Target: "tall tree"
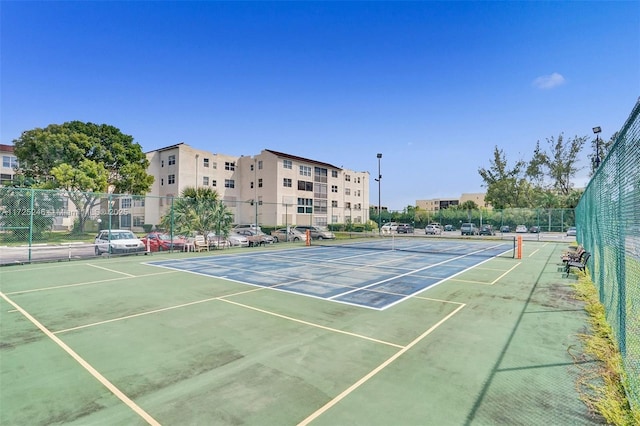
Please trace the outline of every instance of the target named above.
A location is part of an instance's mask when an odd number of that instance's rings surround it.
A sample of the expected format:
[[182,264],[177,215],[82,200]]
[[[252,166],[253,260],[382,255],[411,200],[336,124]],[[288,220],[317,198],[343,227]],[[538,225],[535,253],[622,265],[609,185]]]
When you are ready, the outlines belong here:
[[510,207],[520,207],[524,199],[528,187],[523,175],[525,162],[521,160],[516,162],[516,164],[510,169],[503,150],[499,149],[496,145],[494,149],[493,158],[488,169],[480,168],[478,171],[483,180],[487,189],[485,200],[490,203],[497,209],[502,209]]
[[547,154],[548,160],[547,165],[553,188],[560,194],[565,196],[569,195],[572,189],[572,185],[571,181],[580,169],[578,166],[578,156],[588,137],[580,137],[576,136],[572,139],[565,141],[561,133],[556,140],[553,137],[546,139],[550,146],[550,153]]
[[78,223],[74,231],[82,232],[92,210],[100,201],[100,193],[108,192],[117,193],[144,194],[150,189],[154,178],[146,172],[149,163],[139,144],[134,143],[132,136],[123,134],[119,129],[110,125],[72,121],[60,125],[52,124],[43,129],[39,128],[26,131],[14,142],[15,152],[20,164],[20,173],[33,182],[35,187],[65,190],[76,207],[78,214]]

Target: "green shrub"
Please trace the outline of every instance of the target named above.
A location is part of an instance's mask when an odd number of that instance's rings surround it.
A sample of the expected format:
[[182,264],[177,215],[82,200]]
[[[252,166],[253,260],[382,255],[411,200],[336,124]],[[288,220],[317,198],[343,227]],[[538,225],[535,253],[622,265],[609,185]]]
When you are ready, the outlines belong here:
[[151,232],[153,228],[153,224],[143,224],[143,228],[145,233],[147,233]]

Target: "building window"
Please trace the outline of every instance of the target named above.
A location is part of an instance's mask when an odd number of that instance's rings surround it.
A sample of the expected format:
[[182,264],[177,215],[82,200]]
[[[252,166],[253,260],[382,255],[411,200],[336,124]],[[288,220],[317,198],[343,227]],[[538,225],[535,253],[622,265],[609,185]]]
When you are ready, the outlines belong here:
[[217,181],[216,180],[212,180],[211,182],[211,186],[214,187],[218,186],[217,185]]
[[337,178],[338,176],[338,171],[336,170],[332,170],[331,174],[332,176],[332,178]]
[[164,167],[164,160],[161,160],[161,167]]
[[292,186],[292,179],[288,178],[283,178],[283,186],[291,188]]
[[338,186],[336,185],[332,185],[331,188],[331,192],[334,193],[338,193]]
[[176,156],[174,155],[169,155],[168,158],[168,165],[175,165],[176,160]]
[[258,180],[258,188],[262,188],[263,186],[263,180],[264,179],[260,178]]
[[165,185],[164,184],[164,178],[161,178],[161,186]]
[[361,178],[359,177],[357,177],[356,180],[357,183],[361,183]]
[[346,202],[345,204],[345,208],[347,209],[351,209],[351,204],[350,202]]
[[132,206],[132,199],[130,198],[124,198],[120,200],[120,207],[123,209],[130,209]]
[[333,207],[337,208],[338,206],[338,201],[336,200],[332,200],[331,205]]
[[144,198],[134,199],[134,207],[144,207],[145,205],[145,200]]
[[299,180],[298,183],[298,190],[305,191],[313,191],[313,182]]
[[314,170],[314,181],[317,182],[323,183],[327,183],[327,169],[325,168],[315,167]]
[[298,205],[297,212],[300,213],[312,213],[313,211],[313,199],[307,198],[298,198]]
[[345,176],[345,181],[350,182],[351,180],[351,176],[347,174]]
[[250,164],[250,171],[254,171],[254,164]]
[[225,188],[235,188],[235,181],[231,179],[225,179]]
[[3,156],[2,159],[2,166],[5,168],[17,168],[18,164],[17,157],[13,156]]
[[253,189],[254,187],[254,182],[252,182],[254,181],[250,182],[250,189]]
[[351,193],[350,188],[345,188],[345,195],[351,195]]
[[209,178],[208,176],[204,176],[203,179],[203,186],[208,186],[209,184]]
[[355,192],[355,196],[359,197],[361,196],[361,192],[360,190],[356,190]]
[[133,219],[133,226],[138,227],[142,227],[144,224],[144,216],[134,216]]
[[300,175],[303,176],[311,176],[311,167],[309,166],[305,166],[301,165],[300,168]]
[[209,168],[210,163],[208,158],[204,158],[203,161],[203,167],[208,168]]
[[170,174],[172,175],[168,175],[168,183],[169,185],[174,184],[175,184],[175,174]]
[[261,170],[263,169],[263,162],[264,161],[260,160],[258,162],[258,169]]
[[212,165],[212,169],[216,170],[217,168],[217,162],[212,162],[211,167]]
[[292,161],[290,160],[285,160],[287,159],[283,160],[283,168],[288,169],[292,169]]
[[225,170],[231,171],[235,171],[235,162],[225,162]]
[[314,210],[316,214],[326,214],[328,209],[327,208],[327,200],[318,199],[314,199]]

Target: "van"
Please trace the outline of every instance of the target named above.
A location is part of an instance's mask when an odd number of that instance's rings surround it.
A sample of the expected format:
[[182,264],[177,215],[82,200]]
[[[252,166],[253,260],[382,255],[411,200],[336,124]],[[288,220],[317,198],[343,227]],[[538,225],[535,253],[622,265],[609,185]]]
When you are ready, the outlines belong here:
[[478,228],[472,223],[463,223],[461,226],[460,231],[461,229],[461,235],[478,235]]

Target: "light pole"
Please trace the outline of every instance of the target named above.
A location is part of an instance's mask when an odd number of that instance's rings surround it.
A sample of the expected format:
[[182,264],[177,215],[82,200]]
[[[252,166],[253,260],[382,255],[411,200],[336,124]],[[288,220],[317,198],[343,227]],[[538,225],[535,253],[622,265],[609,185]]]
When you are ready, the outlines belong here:
[[257,231],[258,227],[258,202],[257,189],[258,185],[257,178],[257,158],[254,158],[254,194],[255,216],[255,228]]
[[599,133],[601,132],[601,128],[602,127],[598,126],[593,128],[593,133],[596,134],[596,156],[594,160],[595,166],[596,170],[599,166],[601,162],[600,152],[600,148]]
[[381,180],[382,178],[380,166],[382,156],[382,152],[377,154],[378,164],[378,178],[374,180],[378,182],[378,225],[379,235],[381,232]]

